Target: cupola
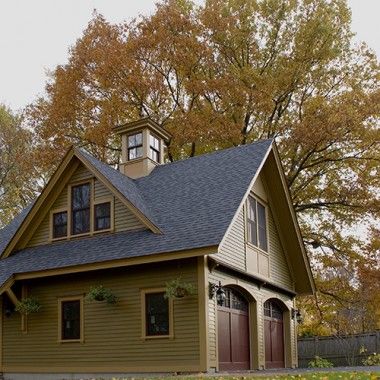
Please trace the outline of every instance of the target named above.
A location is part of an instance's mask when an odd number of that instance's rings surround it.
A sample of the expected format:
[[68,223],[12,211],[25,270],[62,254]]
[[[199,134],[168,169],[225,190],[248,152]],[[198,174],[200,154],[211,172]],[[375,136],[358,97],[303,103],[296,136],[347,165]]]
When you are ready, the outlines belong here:
[[139,120],[127,123],[116,127],[115,132],[121,136],[122,144],[122,154],[120,166],[120,171],[124,174],[131,178],[139,178],[149,175],[156,166],[164,163],[166,144],[170,139],[171,135],[150,118],[145,118]]

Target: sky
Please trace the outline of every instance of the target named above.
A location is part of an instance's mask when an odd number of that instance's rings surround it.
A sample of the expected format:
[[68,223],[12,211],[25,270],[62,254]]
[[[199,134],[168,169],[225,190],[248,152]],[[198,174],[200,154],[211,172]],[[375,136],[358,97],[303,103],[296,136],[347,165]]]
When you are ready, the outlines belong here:
[[[43,93],[47,77],[46,73],[57,65],[66,63],[69,49],[81,35],[92,15],[94,9],[105,16],[109,22],[120,22],[137,16],[141,14],[147,15],[153,13],[155,0],[26,0],[0,0],[0,102],[6,105],[15,111],[20,110]],[[348,0],[352,13],[353,22],[352,29],[357,34],[356,41],[365,41],[375,51],[380,58],[380,26],[379,22],[380,8],[380,0]],[[202,0],[195,0],[200,4]]]

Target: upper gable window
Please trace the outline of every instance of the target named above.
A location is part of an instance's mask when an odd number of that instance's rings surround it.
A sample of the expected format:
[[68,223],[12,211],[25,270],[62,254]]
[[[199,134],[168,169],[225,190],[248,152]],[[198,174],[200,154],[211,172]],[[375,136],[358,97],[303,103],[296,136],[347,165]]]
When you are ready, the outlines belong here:
[[71,233],[74,235],[86,233],[90,232],[90,208],[91,188],[90,183],[86,183],[78,186],[73,186],[71,190],[72,216],[72,229]]
[[143,141],[142,132],[136,134],[128,136],[128,160],[131,160],[142,157],[143,153]]
[[249,196],[248,200],[247,209],[247,237],[249,242],[263,250],[268,252],[267,232],[267,228],[266,213],[265,206],[258,201],[253,197]]
[[152,135],[150,135],[150,149],[149,156],[153,161],[158,162],[160,161],[160,144],[159,139]]
[[109,202],[103,202],[105,203],[100,203],[95,205],[94,208],[94,217],[95,215],[94,227],[95,231],[97,231],[106,230],[111,228],[111,203]]
[[62,238],[67,236],[67,211],[63,211],[61,212],[57,212],[53,214],[53,239],[55,239]]

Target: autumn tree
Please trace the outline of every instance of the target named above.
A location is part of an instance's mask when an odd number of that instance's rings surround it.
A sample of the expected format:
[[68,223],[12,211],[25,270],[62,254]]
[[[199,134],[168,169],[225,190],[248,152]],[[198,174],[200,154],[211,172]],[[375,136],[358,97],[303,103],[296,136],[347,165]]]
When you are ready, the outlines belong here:
[[68,64],[56,67],[46,87],[46,95],[35,102],[28,108],[28,123],[35,133],[35,142],[39,165],[48,173],[52,168],[51,162],[58,162],[68,145],[73,143],[84,146],[104,161],[117,162],[119,154],[118,143],[112,133],[112,127],[142,116],[151,116],[174,135],[169,147],[170,161],[226,147],[244,144],[263,138],[276,138],[291,194],[314,270],[319,291],[315,297],[304,300],[304,308],[310,310],[314,318],[313,329],[317,330],[327,324],[326,332],[335,330],[331,306],[342,309],[353,306],[360,294],[362,266],[369,254],[366,248],[366,231],[379,218],[379,119],[380,105],[379,68],[376,56],[365,44],[352,46],[351,15],[346,0],[209,0],[199,7],[188,0],[164,0],[159,3],[153,15],[117,25],[110,24],[100,15],[96,14],[81,37],[71,49]]
[[24,207],[34,198],[37,190],[37,174],[34,170],[31,161],[32,148],[31,143],[32,133],[21,126],[21,118],[13,113],[6,107],[0,104],[0,229],[8,222]]

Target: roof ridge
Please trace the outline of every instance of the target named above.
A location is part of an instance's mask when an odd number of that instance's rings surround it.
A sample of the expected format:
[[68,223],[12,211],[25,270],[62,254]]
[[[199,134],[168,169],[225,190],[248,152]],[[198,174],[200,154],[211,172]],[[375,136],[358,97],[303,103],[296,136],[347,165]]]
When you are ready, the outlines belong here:
[[[215,155],[236,149],[242,149],[250,147],[257,144],[267,142],[269,141],[272,142],[276,140],[273,138],[269,138],[267,139],[261,139],[247,144],[243,144],[226,148],[216,150],[209,152],[204,153],[194,156],[176,160],[174,161],[168,162],[164,164],[156,166],[156,168],[154,168],[152,172],[158,168],[162,167],[173,166],[171,165],[182,163],[189,160],[198,159],[207,156]],[[134,181],[138,180],[146,177],[142,177],[140,178],[134,179]]]

